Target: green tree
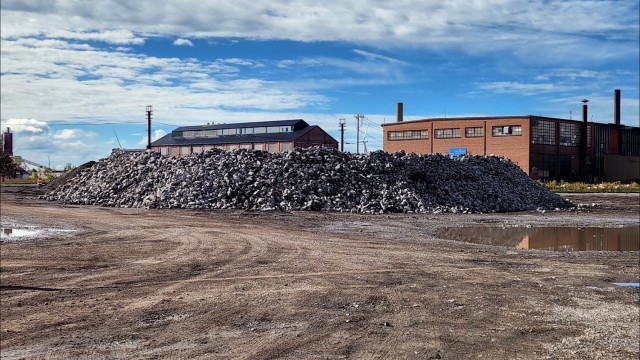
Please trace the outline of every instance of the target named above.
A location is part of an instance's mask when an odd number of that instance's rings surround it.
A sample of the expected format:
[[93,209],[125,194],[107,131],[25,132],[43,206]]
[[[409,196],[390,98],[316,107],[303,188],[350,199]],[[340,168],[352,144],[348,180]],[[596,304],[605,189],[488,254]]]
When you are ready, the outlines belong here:
[[10,156],[9,156],[3,152],[0,152],[0,176],[10,178],[15,178],[18,172],[19,168],[17,164],[13,160]]

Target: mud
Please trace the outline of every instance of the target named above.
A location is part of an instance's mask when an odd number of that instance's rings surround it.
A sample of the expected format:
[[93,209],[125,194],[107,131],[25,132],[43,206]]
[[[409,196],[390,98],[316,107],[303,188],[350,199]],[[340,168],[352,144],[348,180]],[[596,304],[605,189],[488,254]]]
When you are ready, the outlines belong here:
[[0,243],[0,347],[2,359],[126,358],[131,359],[170,358],[218,359],[317,358],[431,359],[500,358],[537,359],[638,359],[640,338],[639,287],[613,285],[639,282],[639,251],[598,251],[560,252],[492,246],[439,239],[436,234],[444,227],[494,226],[517,227],[555,226],[566,227],[621,227],[638,225],[639,195],[598,194],[566,195],[573,203],[584,204],[573,210],[496,214],[378,215],[308,212],[272,212],[121,209],[62,205],[36,200],[36,189],[1,186],[1,220],[11,219],[33,227],[74,229],[64,236]]

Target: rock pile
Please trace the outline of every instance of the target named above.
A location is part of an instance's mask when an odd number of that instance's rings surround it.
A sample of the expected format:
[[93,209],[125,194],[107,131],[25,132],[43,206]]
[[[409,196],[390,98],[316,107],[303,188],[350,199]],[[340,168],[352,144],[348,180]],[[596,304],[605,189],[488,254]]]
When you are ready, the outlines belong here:
[[380,151],[362,155],[339,152],[333,149],[307,148],[280,154],[248,150],[223,151],[215,149],[191,157],[181,158],[168,157],[149,151],[141,153],[117,152],[81,172],[71,180],[59,186],[44,197],[49,200],[63,203],[123,207],[214,209],[345,211],[363,213],[413,212],[418,213],[461,212],[505,212],[526,210],[563,208],[572,205],[531,179],[518,167],[507,159],[498,157],[467,156],[456,158],[440,155],[415,155],[402,152],[391,154]]

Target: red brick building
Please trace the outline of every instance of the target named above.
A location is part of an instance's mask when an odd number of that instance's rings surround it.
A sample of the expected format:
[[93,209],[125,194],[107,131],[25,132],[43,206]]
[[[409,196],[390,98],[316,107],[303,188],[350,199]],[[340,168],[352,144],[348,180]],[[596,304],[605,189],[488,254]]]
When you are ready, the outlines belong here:
[[310,125],[300,119],[286,120],[229,124],[222,124],[179,127],[163,137],[151,143],[151,149],[165,155],[184,156],[200,153],[213,148],[226,150],[241,149],[247,149],[262,150],[272,152],[285,152],[297,147],[305,147],[320,146],[338,148],[338,142],[318,126]]
[[462,118],[440,118],[409,121],[402,121],[402,105],[398,104],[398,122],[383,124],[383,151],[394,152],[402,150],[420,154],[437,153],[455,155],[469,154],[474,155],[500,155],[510,159],[532,178],[548,180],[554,179],[573,181],[580,180],[592,182],[620,180],[635,180],[640,178],[640,128],[620,125],[619,120],[614,124],[589,123],[582,121],[535,116],[472,117]]

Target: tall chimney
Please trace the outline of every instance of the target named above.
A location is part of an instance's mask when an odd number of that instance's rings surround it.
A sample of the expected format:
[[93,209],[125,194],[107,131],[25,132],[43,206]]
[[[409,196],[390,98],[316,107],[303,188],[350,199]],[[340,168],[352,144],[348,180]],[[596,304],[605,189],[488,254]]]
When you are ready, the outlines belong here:
[[582,111],[583,123],[582,121],[580,143],[579,156],[581,173],[583,181],[588,182],[589,180],[589,174],[587,174],[588,171],[586,163],[587,146],[587,134],[588,108],[587,104],[589,100],[585,99],[581,100],[583,104]]
[[403,104],[402,102],[398,102],[397,105],[396,113],[397,115],[397,122],[402,122],[403,120]]
[[620,114],[621,94],[621,90],[619,89],[615,89],[614,94],[614,121],[615,125],[620,125],[621,123]]
[[13,156],[13,139],[12,134],[9,127],[7,127],[7,131],[3,134],[3,150],[2,148],[3,153],[9,156]]

